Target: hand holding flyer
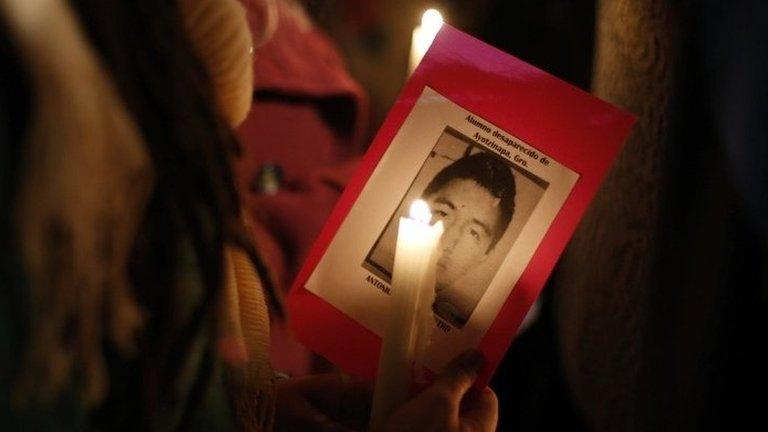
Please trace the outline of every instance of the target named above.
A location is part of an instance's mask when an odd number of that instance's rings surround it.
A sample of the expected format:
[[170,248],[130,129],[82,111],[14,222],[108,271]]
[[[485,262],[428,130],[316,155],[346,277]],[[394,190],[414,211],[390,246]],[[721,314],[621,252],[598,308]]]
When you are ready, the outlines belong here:
[[634,122],[632,116],[557,79],[448,26],[443,27],[429,51],[405,87],[317,241],[295,283],[288,302],[296,335],[309,347],[348,371],[371,379],[375,374],[380,345],[391,313],[393,269],[399,220],[416,198],[427,202],[434,223],[441,222],[444,231],[437,246],[431,341],[423,359],[428,370],[437,371],[458,354],[470,348],[479,348],[489,362],[478,383],[485,385],[515,335],[518,326],[541,289]]

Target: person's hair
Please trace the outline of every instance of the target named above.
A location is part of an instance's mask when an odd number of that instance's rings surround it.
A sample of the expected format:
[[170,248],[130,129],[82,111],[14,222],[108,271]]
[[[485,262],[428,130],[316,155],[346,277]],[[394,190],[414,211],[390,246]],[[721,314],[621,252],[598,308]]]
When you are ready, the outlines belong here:
[[[136,358],[124,359],[107,343],[104,348],[108,368],[110,392],[91,418],[96,429],[151,430],[163,425],[161,418],[180,407],[179,429],[188,429],[211,380],[215,359],[216,309],[223,279],[223,244],[228,243],[244,248],[254,263],[274,309],[279,312],[279,305],[265,265],[250,242],[240,219],[240,208],[228,159],[239,148],[234,133],[217,111],[210,79],[188,40],[177,1],[137,0],[69,0],[91,43],[110,74],[127,108],[137,123],[151,158],[155,174],[154,187],[129,261],[129,277],[137,300],[148,315]],[[186,394],[179,394],[189,376],[190,360],[202,341],[203,349],[199,367]],[[188,274],[190,270],[196,273],[203,294],[198,294]],[[12,103],[4,97],[11,92],[2,92],[2,105]],[[179,309],[191,305],[191,313]],[[191,255],[194,267],[186,266]],[[19,126],[28,120],[16,119]],[[189,299],[199,300],[192,305]]]
[[430,196],[436,193],[454,180],[464,179],[473,181],[486,190],[494,197],[499,199],[497,222],[493,228],[491,245],[489,245],[488,252],[494,247],[503,235],[509,225],[515,208],[516,183],[510,167],[498,158],[485,152],[482,152],[463,157],[442,169],[431,181],[424,191],[423,196]]

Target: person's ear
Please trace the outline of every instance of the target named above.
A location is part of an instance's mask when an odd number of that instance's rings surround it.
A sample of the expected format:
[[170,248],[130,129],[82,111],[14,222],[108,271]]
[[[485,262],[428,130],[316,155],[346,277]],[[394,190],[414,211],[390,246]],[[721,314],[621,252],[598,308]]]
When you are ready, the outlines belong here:
[[482,254],[478,261],[480,263],[485,261],[494,250],[495,248],[495,244],[491,245],[490,245],[486,248],[485,253]]

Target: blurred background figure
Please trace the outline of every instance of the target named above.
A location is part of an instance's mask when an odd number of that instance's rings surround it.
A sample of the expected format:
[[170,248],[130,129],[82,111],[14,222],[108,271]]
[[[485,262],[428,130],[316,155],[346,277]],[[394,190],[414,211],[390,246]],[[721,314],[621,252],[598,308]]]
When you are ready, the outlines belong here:
[[[333,42],[313,22],[300,2],[292,0],[260,1],[244,1],[244,5],[251,10],[249,23],[254,34],[268,33],[262,43],[256,46],[253,56],[254,90],[252,107],[245,122],[238,128],[243,150],[235,165],[236,180],[245,209],[253,222],[251,235],[262,250],[275,282],[284,293],[289,286],[331,210],[364,149],[363,140],[367,124],[368,106],[364,91],[349,74]],[[312,371],[327,371],[330,366],[321,359],[313,356],[291,338],[284,322],[276,321],[272,328],[272,357],[276,368],[292,375],[304,375]],[[262,8],[266,5],[269,12],[265,14]]]

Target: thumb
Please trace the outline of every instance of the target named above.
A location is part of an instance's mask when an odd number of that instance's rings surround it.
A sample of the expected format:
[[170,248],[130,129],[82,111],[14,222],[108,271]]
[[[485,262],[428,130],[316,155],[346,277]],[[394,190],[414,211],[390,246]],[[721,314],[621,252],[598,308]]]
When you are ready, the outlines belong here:
[[437,392],[450,397],[455,404],[459,403],[466,392],[470,389],[485,365],[485,359],[480,351],[476,350],[468,350],[455,358],[449,363],[445,367],[436,379],[431,389]]
[[498,400],[495,394],[490,388],[487,387],[482,390],[474,394],[470,394],[463,402],[460,415],[461,431],[495,431],[497,427],[498,417]]

